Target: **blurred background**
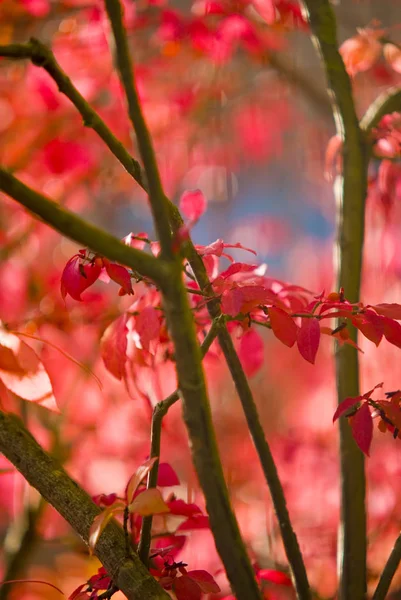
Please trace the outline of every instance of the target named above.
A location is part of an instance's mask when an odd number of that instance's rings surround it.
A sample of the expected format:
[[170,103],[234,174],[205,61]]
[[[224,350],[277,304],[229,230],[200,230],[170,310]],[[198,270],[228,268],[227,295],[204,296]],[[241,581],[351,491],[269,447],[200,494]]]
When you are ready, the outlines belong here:
[[[221,237],[227,243],[240,243],[258,252],[256,259],[240,250],[230,252],[234,259],[267,264],[267,275],[302,286],[316,293],[335,290],[332,260],[335,237],[335,202],[327,171],[336,173],[336,164],[326,165],[326,148],[335,131],[323,70],[297,2],[288,0],[166,2],[162,0],[125,0],[125,17],[135,64],[137,85],[154,141],[165,190],[177,204],[184,190],[201,189],[208,201],[208,210],[193,229],[194,243],[206,245]],[[62,416],[55,416],[0,389],[1,405],[18,412],[42,443],[64,462],[69,472],[92,494],[123,492],[127,479],[148,454],[151,406],[176,388],[172,365],[167,362],[135,376],[136,390],[128,390],[107,372],[99,355],[99,339],[109,323],[130,306],[132,299],[117,298],[115,285],[99,282],[84,294],[82,304],[60,296],[60,273],[78,247],[33,219],[8,198],[0,196],[0,319],[9,330],[23,332],[52,344],[32,339],[24,340],[39,353],[50,378]],[[154,236],[146,196],[113,157],[44,71],[26,62],[0,60],[0,161],[34,188],[122,238],[131,232]],[[263,335],[263,366],[252,375],[251,384],[288,498],[288,504],[318,599],[335,598],[336,582],[335,560],[339,501],[336,431],[331,422],[336,400],[331,340],[323,340],[315,366],[308,365],[294,350],[283,346],[267,331]],[[90,0],[1,0],[0,5],[0,44],[23,43],[34,37],[51,46],[59,63],[79,90],[134,155],[138,155],[112,59],[110,30],[101,3]],[[0,491],[0,535],[3,542],[1,579],[31,578],[54,582],[67,594],[94,573],[98,565],[53,510],[44,505],[4,460]],[[213,354],[205,360],[219,442],[232,498],[253,558],[262,566],[285,569],[285,560],[270,500],[233,387],[222,361]],[[367,207],[363,302],[401,302],[400,222],[401,168],[395,159],[384,175],[380,158],[371,162]],[[369,578],[373,587],[400,528],[401,458],[399,443],[377,432],[367,464],[369,483]],[[400,44],[400,8],[397,0],[333,1],[340,43],[356,35],[359,28],[378,31],[381,38]],[[178,405],[166,416],[162,442],[162,459],[173,466],[182,482],[176,495],[201,503]],[[399,350],[384,341],[377,350],[368,340],[361,340],[362,392],[384,380],[386,391],[400,388]],[[360,116],[381,92],[401,83],[401,62],[388,63],[382,54],[353,76],[355,102]],[[190,534],[182,558],[193,568],[206,568],[228,592],[209,530]],[[60,595],[46,586],[21,585],[0,587],[0,600],[52,600]],[[266,588],[267,599],[293,598],[292,591],[273,584]],[[101,391],[92,377],[69,359],[66,353],[96,373],[102,384]],[[400,575],[393,586],[401,587]]]

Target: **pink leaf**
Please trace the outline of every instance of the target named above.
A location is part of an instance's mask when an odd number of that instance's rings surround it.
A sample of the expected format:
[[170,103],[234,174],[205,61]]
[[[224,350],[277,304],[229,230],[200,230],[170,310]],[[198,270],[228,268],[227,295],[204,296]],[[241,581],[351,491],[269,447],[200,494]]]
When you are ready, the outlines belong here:
[[113,263],[111,263],[105,259],[104,260],[105,267],[107,273],[112,280],[119,284],[125,293],[129,295],[134,293],[132,287],[130,274],[126,268],[120,265]]
[[187,571],[187,576],[196,581],[204,594],[216,593],[220,592],[220,588],[215,581],[211,574],[204,570],[193,570],[188,572]]
[[55,398],[53,394],[53,387],[47,372],[35,351],[25,343],[19,339],[19,337],[4,330],[0,330],[0,379],[8,390],[25,400],[38,403],[52,411],[59,412]]
[[368,404],[366,401],[352,418],[351,416],[351,422],[352,434],[359,448],[369,457],[369,452],[373,434],[373,421],[370,409]]
[[159,463],[158,474],[157,486],[163,487],[179,485],[180,483],[179,479],[178,479],[177,475],[171,465],[167,463]]
[[186,217],[192,221],[196,221],[202,216],[205,211],[207,207],[207,203],[206,199],[201,191],[197,189],[198,190],[187,191],[182,194],[179,205],[181,211]]
[[126,324],[128,315],[124,314],[110,324],[105,331],[101,339],[100,346],[101,356],[108,371],[118,379],[121,380],[125,373],[125,366],[127,358],[127,337],[128,329]]
[[314,364],[317,351],[319,346],[320,338],[320,327],[317,319],[313,318],[303,318],[301,322],[301,326],[298,331],[297,340],[298,349],[302,357],[310,363]]
[[391,319],[401,320],[401,305],[396,303],[383,303],[372,306],[378,314],[387,317]]
[[292,347],[295,343],[297,339],[298,328],[291,316],[282,309],[275,307],[268,307],[268,313],[270,318],[270,322],[273,333],[277,339],[278,339],[288,347]]
[[262,367],[264,360],[264,344],[259,334],[254,329],[250,329],[243,334],[240,340],[238,354],[245,372],[248,377],[252,376]]
[[27,12],[29,12],[32,16],[37,17],[44,17],[50,12],[50,7],[49,0],[21,0],[22,5],[23,5]]
[[202,595],[202,591],[199,585],[192,579],[185,575],[180,577],[179,577],[174,580],[173,589],[176,596],[177,600],[201,600]]
[[164,501],[160,492],[157,488],[150,488],[138,494],[129,505],[129,511],[132,513],[138,514],[142,516],[148,516],[153,514],[157,514],[169,512],[169,508]]
[[334,422],[350,409],[352,407],[356,405],[357,403],[361,401],[362,397],[363,396],[360,396],[356,397],[349,397],[342,401],[338,406],[333,416],[333,422]]
[[140,338],[141,344],[145,350],[149,350],[150,342],[158,338],[160,331],[160,322],[159,313],[153,306],[147,306],[135,317],[135,328]]

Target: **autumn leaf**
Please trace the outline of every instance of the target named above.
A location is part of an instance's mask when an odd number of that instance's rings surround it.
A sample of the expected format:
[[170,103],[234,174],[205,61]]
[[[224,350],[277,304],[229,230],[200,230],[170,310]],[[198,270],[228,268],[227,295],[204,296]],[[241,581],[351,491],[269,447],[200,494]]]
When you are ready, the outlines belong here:
[[141,481],[146,477],[154,464],[158,459],[158,457],[153,457],[141,464],[132,476],[129,481],[127,485],[126,491],[126,495],[127,503],[130,504],[133,500],[135,494]]
[[298,330],[297,337],[297,343],[299,351],[302,357],[310,363],[314,364],[320,340],[320,327],[316,318],[302,318],[301,326]]
[[273,333],[277,339],[278,339],[284,344],[289,347],[293,346],[297,340],[298,328],[291,316],[282,309],[275,307],[268,307],[268,313],[270,318],[270,322]]
[[164,501],[160,492],[157,488],[150,488],[138,494],[135,498],[129,505],[129,511],[132,513],[138,514],[142,516],[148,516],[154,514],[164,513],[169,512],[169,508]]
[[368,402],[364,402],[354,416],[350,418],[352,434],[357,444],[364,454],[369,455],[370,447],[373,435],[373,420]]
[[100,342],[100,350],[103,361],[106,368],[113,376],[120,380],[124,377],[125,371],[125,366],[127,358],[127,335],[128,331],[127,324],[127,317],[125,313],[111,323],[104,332]]

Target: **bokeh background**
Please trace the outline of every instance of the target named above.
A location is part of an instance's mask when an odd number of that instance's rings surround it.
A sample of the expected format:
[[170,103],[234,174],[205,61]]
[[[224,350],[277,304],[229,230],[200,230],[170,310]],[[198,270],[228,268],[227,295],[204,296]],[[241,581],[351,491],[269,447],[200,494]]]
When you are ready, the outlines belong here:
[[[335,130],[322,68],[296,2],[177,2],[125,0],[126,19],[136,67],[138,87],[156,148],[166,192],[176,203],[185,189],[200,188],[208,200],[208,210],[193,230],[194,242],[205,245],[219,238],[253,248],[271,276],[320,292],[334,290],[333,247],[335,240],[335,202],[325,163],[326,147]],[[122,492],[131,473],[148,456],[151,407],[176,387],[172,366],[162,364],[137,379],[138,390],[128,390],[106,371],[99,356],[99,340],[106,326],[131,304],[128,298],[117,299],[116,287],[100,282],[84,295],[84,303],[63,302],[59,291],[62,269],[78,247],[37,222],[3,195],[0,199],[0,318],[9,329],[21,331],[52,343],[27,340],[39,352],[49,374],[62,415],[58,418],[41,408],[12,397],[1,387],[1,403],[22,415],[29,427],[91,494]],[[122,238],[131,231],[153,233],[145,195],[114,159],[44,72],[26,62],[4,61],[0,59],[0,161],[32,186]],[[264,332],[264,365],[250,378],[255,397],[283,481],[294,526],[299,536],[317,598],[335,598],[336,582],[335,560],[339,503],[336,431],[331,422],[336,401],[332,341],[324,340],[314,367]],[[124,110],[124,101],[110,53],[110,32],[100,4],[91,0],[1,0],[0,5],[0,43],[25,42],[33,36],[52,46],[58,60],[85,98],[96,107],[118,137],[137,155],[135,143]],[[97,565],[53,510],[43,504],[14,471],[0,474],[0,536],[3,541],[2,572],[8,579],[7,563],[16,555],[15,576],[55,582],[67,595],[96,571]],[[223,363],[213,355],[205,360],[218,436],[230,493],[253,557],[263,567],[285,568],[285,560],[269,497],[234,389]],[[362,300],[366,303],[400,302],[400,166],[396,160],[385,194],[380,187],[380,159],[371,162]],[[370,586],[375,583],[400,526],[401,458],[399,442],[376,433],[368,462],[369,558]],[[338,19],[339,43],[355,35],[358,28],[379,28],[385,37],[400,43],[401,8],[396,0],[332,2]],[[191,463],[178,405],[166,417],[162,443],[162,458],[174,467],[182,483],[174,492],[181,497],[202,503]],[[362,391],[384,380],[387,391],[400,388],[399,350],[384,342],[377,350],[369,341],[361,341]],[[381,92],[401,82],[401,74],[380,58],[367,71],[356,74],[352,82],[360,116]],[[210,532],[201,530],[190,535],[182,558],[193,568],[206,568],[225,586]],[[0,600],[52,600],[60,595],[46,586],[21,585],[0,587]],[[59,348],[94,371],[101,381],[101,388]],[[270,586],[267,598],[293,598],[291,590]],[[236,260],[249,260],[241,250],[231,252]],[[393,586],[401,587],[400,575]]]

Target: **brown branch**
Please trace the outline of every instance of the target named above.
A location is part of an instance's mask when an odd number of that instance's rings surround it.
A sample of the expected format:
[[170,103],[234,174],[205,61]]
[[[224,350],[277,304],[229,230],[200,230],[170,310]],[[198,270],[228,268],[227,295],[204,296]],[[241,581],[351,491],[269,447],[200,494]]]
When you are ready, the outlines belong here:
[[[74,480],[70,478],[61,465],[44,451],[31,434],[25,428],[19,418],[12,414],[6,414],[0,411],[0,450],[4,455],[21,473],[30,484],[37,489],[43,498],[53,506],[87,544],[90,526],[100,510],[87,494]],[[134,551],[128,559],[126,555],[124,532],[115,521],[110,523],[100,537],[95,549],[96,554],[115,583],[126,596],[128,600],[168,600],[170,597],[150,574]]]
[[397,539],[388,559],[382,573],[376,589],[372,597],[372,600],[385,600],[393,578],[401,560],[401,533]]

